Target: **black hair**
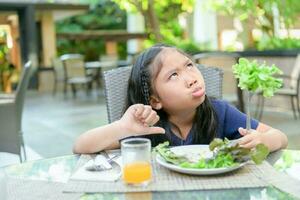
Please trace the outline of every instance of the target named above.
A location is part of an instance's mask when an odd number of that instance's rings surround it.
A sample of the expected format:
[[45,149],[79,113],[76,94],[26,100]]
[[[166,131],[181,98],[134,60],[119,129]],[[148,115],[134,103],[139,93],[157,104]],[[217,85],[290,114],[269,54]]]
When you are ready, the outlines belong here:
[[[132,68],[131,74],[128,82],[127,99],[127,105],[125,110],[131,105],[140,103],[146,105],[150,105],[150,97],[153,92],[151,87],[151,83],[153,78],[153,67],[150,67],[154,64],[161,65],[157,62],[158,56],[164,48],[173,48],[184,55],[188,57],[185,53],[173,47],[162,44],[157,44],[148,49],[143,52],[138,56],[136,61]],[[206,96],[204,101],[201,105],[197,107],[194,122],[196,130],[193,136],[193,144],[208,144],[216,136],[217,132],[217,119],[216,114],[210,101],[210,97]],[[165,134],[150,135],[146,136],[151,140],[153,146],[155,146],[159,143],[171,139],[170,132]],[[155,125],[165,128],[169,122],[168,121],[168,114],[162,109],[156,110],[160,118],[159,122]]]
[[152,92],[151,89],[151,74],[150,65],[152,65],[154,61],[157,56],[163,49],[164,48],[169,46],[167,46],[162,44],[158,44],[154,46],[153,46],[140,54],[137,58],[132,68],[131,74],[128,82],[127,99],[127,106],[126,110],[130,105],[141,103],[146,105],[150,105],[150,96]]

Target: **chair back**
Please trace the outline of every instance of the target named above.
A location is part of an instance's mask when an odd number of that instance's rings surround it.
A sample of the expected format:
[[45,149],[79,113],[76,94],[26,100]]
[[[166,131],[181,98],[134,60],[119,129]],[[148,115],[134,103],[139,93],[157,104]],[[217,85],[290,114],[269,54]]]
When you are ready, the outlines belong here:
[[104,71],[104,79],[105,95],[107,110],[108,119],[109,123],[110,123],[117,120],[122,116],[126,103],[127,94],[128,82],[130,75],[132,67],[131,66],[127,66],[106,71]]
[[296,58],[296,59],[293,69],[291,73],[291,77],[290,86],[292,89],[296,89],[299,90],[300,73],[300,54],[298,54]]
[[17,121],[19,126],[19,130],[22,130],[21,123],[22,125],[22,116],[25,99],[26,92],[29,84],[30,78],[32,74],[33,70],[31,70],[32,66],[32,65],[31,61],[29,61],[25,63],[22,73],[20,81],[17,87],[16,94],[16,100],[15,98],[17,117]]
[[[130,75],[132,66],[123,67],[111,70],[104,72],[104,77],[105,95],[107,110],[108,119],[109,123],[120,119],[124,111],[126,104],[127,98],[127,94],[128,82]],[[197,65],[202,74],[206,85],[206,95],[220,99],[222,98],[222,90],[223,74],[223,70],[215,67],[205,67],[202,65]]]
[[28,86],[32,70],[31,69],[31,62],[27,62],[24,67],[22,73],[16,92],[15,98],[10,102],[5,103],[0,103],[0,128],[1,126],[0,133],[0,152],[2,151],[17,154],[19,154],[21,159],[21,146],[23,145],[22,130],[22,116],[25,96]]
[[222,69],[217,67],[207,67],[203,65],[198,65],[198,67],[202,74],[204,79],[206,88],[206,92],[207,96],[212,97],[219,99],[222,99],[223,97],[222,89],[223,81],[223,74],[224,74]]
[[86,75],[85,65],[83,56],[80,54],[65,54],[61,56],[60,59],[62,61],[64,69],[64,74],[66,79],[68,79],[78,77],[85,77]]
[[64,67],[61,59],[59,58],[52,58],[51,61],[53,68],[55,76],[55,81],[60,80],[60,81],[64,80],[65,77],[64,72]]

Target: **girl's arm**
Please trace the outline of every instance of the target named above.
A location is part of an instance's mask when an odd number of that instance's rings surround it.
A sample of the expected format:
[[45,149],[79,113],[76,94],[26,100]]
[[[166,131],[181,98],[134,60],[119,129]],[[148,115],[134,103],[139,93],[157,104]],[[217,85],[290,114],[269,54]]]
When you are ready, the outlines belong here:
[[286,135],[282,132],[279,130],[262,123],[259,123],[258,127],[254,130],[250,130],[250,132],[245,129],[241,128],[238,129],[240,133],[243,137],[239,139],[239,144],[244,147],[247,148],[252,148],[256,146],[257,144],[262,143],[266,145],[269,149],[271,152],[279,149],[286,148],[288,144],[288,140]]
[[74,145],[73,150],[74,153],[95,153],[105,149],[112,149],[120,147],[119,140],[127,137],[151,134],[163,133],[166,131],[162,128],[158,127],[151,127],[160,119],[156,112],[152,110],[151,106],[140,104],[136,104],[129,107],[120,120],[113,122],[113,123],[90,130],[84,133],[78,137]]
[[122,129],[120,126],[120,121],[117,121],[110,124],[89,130],[78,137],[74,145],[73,150],[74,153],[93,153],[98,152],[104,149],[110,149],[119,148],[119,145],[120,146],[118,141],[123,138],[126,137],[126,133]]

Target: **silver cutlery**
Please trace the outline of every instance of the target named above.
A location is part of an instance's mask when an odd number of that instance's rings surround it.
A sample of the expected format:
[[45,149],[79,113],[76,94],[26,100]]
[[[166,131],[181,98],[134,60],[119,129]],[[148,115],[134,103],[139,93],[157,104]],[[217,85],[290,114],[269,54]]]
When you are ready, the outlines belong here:
[[[89,171],[102,171],[112,169],[112,166],[109,166],[103,163],[96,163],[94,159],[93,165],[87,166],[85,169]],[[107,162],[107,163],[111,164],[115,158],[119,157],[119,155],[113,155],[113,156],[109,158],[105,158]],[[105,157],[104,155],[103,157]]]

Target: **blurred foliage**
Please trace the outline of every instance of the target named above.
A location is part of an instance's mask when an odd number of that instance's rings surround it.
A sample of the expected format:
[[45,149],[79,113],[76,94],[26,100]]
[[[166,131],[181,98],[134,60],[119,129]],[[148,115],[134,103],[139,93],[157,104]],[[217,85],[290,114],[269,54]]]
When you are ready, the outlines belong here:
[[[189,39],[184,39],[179,36],[172,34],[171,30],[162,31],[162,33],[164,37],[164,39],[163,43],[168,45],[175,46],[185,52],[191,55],[194,54],[198,53],[201,51],[210,49],[210,43],[207,43],[197,44],[191,40]],[[144,45],[145,48],[148,48],[152,46],[158,42],[152,37],[151,39],[145,40]]]
[[269,37],[265,37],[267,38],[262,38],[258,41],[257,41],[255,45],[257,50],[266,50],[283,49],[300,49],[300,39],[294,38],[287,38]]
[[2,30],[0,30],[0,73],[2,73],[9,70],[9,63],[7,57],[8,52],[8,48],[6,42],[6,32]]
[[[156,10],[161,12],[162,11],[166,9],[170,6],[172,7],[175,5],[180,6],[180,10],[189,11],[187,12],[192,12],[195,0],[112,0],[119,4],[121,8],[126,10],[129,12],[143,12],[148,10],[149,8],[149,4],[151,4],[154,6]],[[170,13],[164,13],[167,15]],[[174,12],[170,9],[169,11],[170,11]]]
[[[126,30],[126,12],[120,9],[117,4],[109,0],[94,1],[92,0],[85,0],[86,2],[91,4],[91,8],[86,14],[80,15],[75,16],[61,20],[56,23],[56,29],[57,33],[79,33],[85,30],[117,30],[121,29]],[[57,43],[58,55],[61,55],[65,53],[79,53],[85,55],[85,60],[98,60],[100,55],[105,53],[105,44],[103,40],[99,39],[73,40],[58,38]],[[126,49],[126,42],[118,42],[118,53],[120,58],[124,58],[127,54]]]
[[242,21],[249,20],[253,19],[257,27],[265,33],[270,36],[274,36],[274,15],[276,8],[278,11],[280,23],[282,27],[289,28],[293,27],[297,20],[297,18],[300,13],[300,5],[299,0],[260,0],[256,1],[240,0],[210,0],[209,3],[212,8],[217,11],[228,16],[234,17]]
[[5,85],[13,81],[17,81],[17,79],[15,80],[13,80],[14,75],[18,76],[17,75],[16,73],[15,75],[16,69],[10,62],[9,55],[9,49],[6,42],[6,33],[5,31],[0,29],[0,90],[5,90]]
[[[300,5],[299,0],[260,0],[256,1],[242,0],[209,0],[208,4],[210,8],[224,15],[233,17],[241,21],[243,27],[243,31],[248,30],[247,26],[253,22],[255,23],[256,28],[260,29],[263,33],[259,46],[260,49],[274,49],[278,47],[283,48],[292,46],[294,45],[289,42],[293,40],[280,39],[276,38],[274,23],[274,18],[278,15],[279,22],[280,28],[284,28],[288,29],[292,28],[295,24],[300,13]],[[247,43],[245,40],[243,43]],[[270,47],[266,46],[270,44]]]
[[113,0],[116,2],[124,9],[129,12],[135,13],[138,12],[142,14],[145,20],[146,26],[146,31],[150,34],[149,39],[144,42],[145,49],[146,48],[156,43],[162,42],[170,45],[175,46],[189,53],[195,53],[209,46],[206,44],[200,45],[195,43],[189,39],[185,37],[184,29],[179,25],[178,16],[183,13],[189,13],[193,11],[195,0],[184,0],[186,1],[178,0]]
[[9,63],[7,59],[8,48],[7,48],[6,44],[2,43],[0,43],[0,73],[2,73],[6,71],[9,71]]
[[61,55],[71,53],[79,53],[85,56],[85,60],[87,61],[98,60],[100,55],[105,53],[105,45],[103,40],[99,39],[76,40],[62,39],[58,39],[57,42],[58,51],[58,55]]

